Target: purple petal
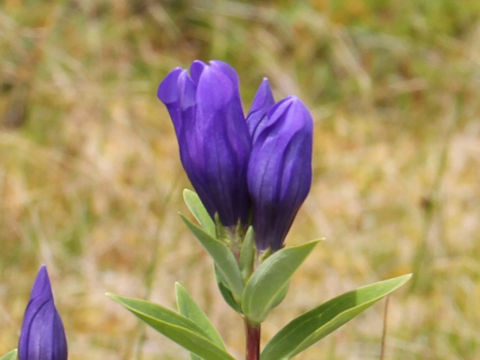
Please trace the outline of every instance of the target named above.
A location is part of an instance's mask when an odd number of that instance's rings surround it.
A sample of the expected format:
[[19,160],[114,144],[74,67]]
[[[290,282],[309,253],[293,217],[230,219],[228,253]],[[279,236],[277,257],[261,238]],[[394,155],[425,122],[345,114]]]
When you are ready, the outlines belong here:
[[196,100],[197,106],[195,131],[202,140],[201,145],[197,150],[198,163],[202,164],[202,185],[210,195],[212,201],[217,209],[209,211],[218,212],[223,225],[234,225],[240,219],[245,221],[247,215],[249,202],[246,181],[246,173],[250,148],[250,138],[242,109],[237,85],[232,80],[232,75],[225,73],[225,66],[211,66],[203,71],[198,83]]
[[195,99],[196,85],[190,77],[187,71],[177,68],[168,74],[159,86],[157,93],[158,98],[166,105],[173,122],[177,135],[181,133],[181,129],[185,121],[185,113],[192,111],[190,110],[195,104]]
[[168,104],[174,103],[178,101],[179,96],[178,85],[178,78],[183,70],[177,67],[168,74],[165,78],[160,84],[157,91],[157,96],[163,103]]
[[250,111],[247,117],[247,123],[252,140],[254,141],[257,128],[261,122],[265,117],[267,113],[274,104],[274,99],[273,95],[268,79],[264,78],[257,91],[252,103]]
[[190,72],[192,79],[196,85],[197,84],[198,84],[199,79],[203,71],[207,66],[205,63],[199,60],[195,60],[191,65],[190,68]]

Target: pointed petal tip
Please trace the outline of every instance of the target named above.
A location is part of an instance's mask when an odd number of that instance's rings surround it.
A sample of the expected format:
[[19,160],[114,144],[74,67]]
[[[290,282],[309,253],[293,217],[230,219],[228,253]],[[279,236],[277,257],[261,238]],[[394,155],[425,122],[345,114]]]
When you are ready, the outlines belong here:
[[46,265],[42,265],[39,270],[37,275],[37,279],[36,282],[38,281],[42,282],[46,282],[50,285],[50,281],[48,271]]
[[40,268],[38,272],[34,283],[32,289],[30,297],[31,299],[39,297],[53,297],[50,281],[47,269],[44,263]]
[[41,264],[40,269],[39,267],[38,275],[43,274],[45,274],[48,278],[48,273],[46,264],[42,263],[44,264]]
[[270,85],[269,79],[266,77],[264,77],[257,91],[257,93],[258,93],[263,90],[266,94],[270,95],[273,100],[273,92]]
[[268,77],[263,77],[261,84],[259,88],[262,87],[267,87],[272,93],[272,97],[273,97],[273,93],[272,90],[271,89],[270,82]]
[[[272,90],[269,82],[268,78],[264,77],[254,97],[249,114],[249,118],[254,117],[255,129],[258,123],[268,111],[275,103]],[[253,115],[258,112],[261,112],[257,115]]]

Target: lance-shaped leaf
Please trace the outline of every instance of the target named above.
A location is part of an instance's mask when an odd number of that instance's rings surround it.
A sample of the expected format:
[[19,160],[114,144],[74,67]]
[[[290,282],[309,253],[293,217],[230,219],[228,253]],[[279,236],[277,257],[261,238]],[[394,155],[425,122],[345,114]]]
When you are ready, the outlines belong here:
[[0,360],[17,360],[17,349],[16,349],[9,352],[0,358]]
[[314,309],[300,316],[292,321],[276,334],[266,346],[261,355],[261,360],[280,360],[289,359],[306,349],[356,316],[385,296],[397,289],[410,279],[410,274],[378,282],[349,292],[348,292],[328,301]]
[[214,266],[214,269],[216,281],[221,294],[224,299],[229,306],[238,313],[243,315],[243,312],[239,303],[235,300],[233,295],[231,291],[226,284],[226,283],[219,271],[217,266]]
[[305,259],[319,241],[315,240],[301,245],[282,249],[276,252],[265,260],[255,271],[249,279],[246,285],[242,298],[242,308],[245,314],[251,321],[259,323],[263,321],[273,307],[277,303],[289,280],[293,274]]
[[225,350],[225,346],[223,340],[218,332],[207,316],[202,310],[195,302],[185,289],[178,281],[175,285],[176,293],[177,307],[180,314],[186,317],[191,320],[205,332],[209,339],[221,348]]
[[123,306],[140,319],[162,334],[186,349],[202,358],[212,360],[234,360],[234,358],[223,349],[214,343],[208,336],[205,330],[196,325],[193,321],[173,311],[158,305],[142,300],[124,297],[112,294],[106,294],[112,299]]
[[201,201],[199,197],[195,192],[188,189],[184,189],[183,193],[183,197],[186,204],[192,214],[196,219],[204,230],[211,236],[215,238],[216,234],[215,228],[215,224],[208,212]]
[[183,220],[213,259],[222,278],[226,283],[236,299],[240,299],[243,291],[243,283],[240,271],[234,255],[228,247],[228,246],[212,237],[206,232],[194,224],[182,215],[181,216]]

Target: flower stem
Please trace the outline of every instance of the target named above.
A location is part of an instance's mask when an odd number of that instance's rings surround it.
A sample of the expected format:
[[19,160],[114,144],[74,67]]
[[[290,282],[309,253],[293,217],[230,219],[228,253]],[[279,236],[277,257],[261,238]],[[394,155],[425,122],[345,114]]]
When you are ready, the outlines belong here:
[[260,356],[260,340],[261,328],[260,324],[253,324],[247,319],[245,319],[246,335],[246,360],[259,360]]

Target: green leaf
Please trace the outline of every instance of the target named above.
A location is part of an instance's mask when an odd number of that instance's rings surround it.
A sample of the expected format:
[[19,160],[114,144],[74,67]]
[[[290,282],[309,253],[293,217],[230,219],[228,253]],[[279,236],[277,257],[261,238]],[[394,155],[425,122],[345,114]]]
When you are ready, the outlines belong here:
[[234,298],[232,293],[231,291],[225,283],[225,280],[223,280],[217,266],[215,264],[214,268],[215,276],[218,287],[222,296],[228,305],[234,310],[240,314],[244,315],[243,314],[241,307]]
[[242,243],[242,246],[240,251],[239,264],[243,280],[246,280],[252,271],[253,264],[255,252],[255,236],[254,231],[252,226],[250,226],[247,231]]
[[17,360],[17,349],[16,349],[9,352],[0,358],[0,360]]
[[194,301],[183,286],[182,286],[178,281],[175,285],[176,291],[177,306],[180,314],[186,317],[191,320],[204,331],[209,338],[211,340],[218,346],[223,349],[225,349],[224,343],[220,335],[214,326],[206,315],[201,309]]
[[200,199],[196,192],[192,191],[188,189],[184,189],[183,194],[184,201],[191,212],[201,226],[208,234],[214,238],[216,237],[216,231],[215,224]]
[[301,245],[282,249],[276,252],[265,260],[255,271],[249,279],[245,287],[242,299],[242,308],[246,316],[252,321],[258,323],[262,322],[276,303],[289,280],[293,274],[320,240],[315,240]]
[[290,281],[287,281],[287,282],[280,291],[277,295],[273,300],[272,302],[271,309],[272,309],[279,305],[285,298],[288,292]]
[[204,359],[195,354],[191,352],[190,353],[190,359],[193,360],[204,360]]
[[196,325],[193,321],[173,311],[158,305],[142,300],[124,297],[112,294],[107,294],[110,298],[123,306],[140,319],[162,334],[186,349],[202,358],[210,360],[234,360],[234,358],[223,349],[216,345],[208,336],[205,330]]
[[411,274],[401,276],[382,281],[348,292],[328,301],[314,309],[300,316],[292,321],[276,334],[266,346],[261,355],[261,360],[280,360],[289,359],[306,349],[356,316],[382,298],[400,287],[410,279]]
[[235,257],[227,245],[217,240],[200,228],[194,224],[182,215],[180,215],[185,223],[200,242],[213,259],[222,278],[226,283],[227,286],[231,291],[235,299],[240,299],[243,291],[243,283],[240,271]]

